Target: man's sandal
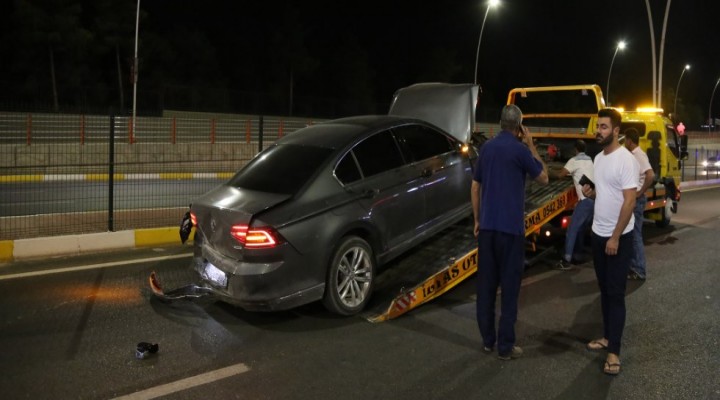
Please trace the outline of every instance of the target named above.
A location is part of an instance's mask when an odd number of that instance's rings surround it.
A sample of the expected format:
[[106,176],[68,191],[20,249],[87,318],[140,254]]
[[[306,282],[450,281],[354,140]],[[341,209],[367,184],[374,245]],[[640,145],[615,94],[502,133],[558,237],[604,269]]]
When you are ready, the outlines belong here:
[[621,367],[621,363],[619,361],[615,363],[611,363],[607,361],[606,361],[604,365],[604,367],[603,371],[605,374],[612,375],[618,375],[620,372]]
[[601,339],[597,339],[590,342],[586,345],[587,350],[594,351],[598,351],[607,349],[607,345],[603,343]]

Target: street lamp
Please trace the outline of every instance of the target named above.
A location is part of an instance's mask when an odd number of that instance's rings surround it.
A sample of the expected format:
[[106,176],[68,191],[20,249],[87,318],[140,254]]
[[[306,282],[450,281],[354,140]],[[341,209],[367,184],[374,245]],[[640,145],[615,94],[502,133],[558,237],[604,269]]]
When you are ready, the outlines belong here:
[[479,58],[479,53],[480,45],[484,28],[485,22],[487,18],[490,8],[499,5],[500,0],[489,0],[487,4],[486,13],[485,13],[481,27],[476,54],[476,59],[474,77],[474,83],[477,84],[477,74]]
[[[136,26],[135,35],[134,55],[133,66],[133,99],[132,112],[131,131],[134,136],[135,133],[136,106],[137,83],[138,77],[138,42],[139,22],[140,4],[140,0],[137,0]],[[131,141],[133,140],[131,136]]]
[[618,43],[611,61],[608,76],[606,88],[607,92],[607,99],[608,107],[610,104],[609,98],[610,88],[610,78],[615,58],[619,50],[623,50],[626,46],[626,43],[623,41],[618,42]]
[[708,122],[708,132],[710,132],[711,131],[712,121],[711,109],[714,95],[715,91],[720,83],[720,78],[718,78],[718,79],[713,90],[710,100],[708,112],[709,119]]
[[681,80],[685,72],[686,71],[690,69],[690,64],[686,64],[682,71],[676,87],[674,104],[673,111],[674,114],[677,114],[677,101],[679,88]]

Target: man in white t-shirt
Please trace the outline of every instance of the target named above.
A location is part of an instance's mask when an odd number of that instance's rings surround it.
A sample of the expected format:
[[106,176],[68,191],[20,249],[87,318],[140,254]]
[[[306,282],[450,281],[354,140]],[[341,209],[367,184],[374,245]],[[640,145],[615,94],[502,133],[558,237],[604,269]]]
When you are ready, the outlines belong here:
[[647,203],[647,199],[645,195],[646,191],[654,182],[655,175],[647,155],[639,146],[639,132],[634,128],[629,128],[625,130],[625,140],[624,145],[632,154],[638,163],[639,169],[639,187],[636,196],[636,204],[634,210],[634,255],[630,267],[630,271],[628,275],[628,279],[637,280],[646,280],[646,261],[644,253],[644,247],[642,231],[645,207]]
[[585,153],[586,147],[585,141],[581,140],[576,140],[575,145],[576,155],[568,160],[564,167],[558,171],[554,177],[561,179],[571,174],[578,197],[578,201],[574,208],[566,234],[564,250],[564,253],[559,262],[553,266],[556,269],[566,271],[572,269],[571,264],[575,251],[577,240],[583,235],[586,226],[593,218],[594,200],[583,195],[580,183],[581,178],[585,176],[592,181],[594,180],[593,167],[593,160]]
[[631,153],[618,142],[622,116],[616,109],[607,108],[599,111],[596,129],[596,141],[604,149],[594,157],[594,189],[587,185],[583,185],[583,195],[595,199],[594,215],[592,227],[593,258],[595,271],[601,295],[601,304],[603,324],[603,337],[587,343],[587,350],[607,350],[607,356],[603,369],[606,374],[613,375],[619,374],[621,366],[619,357],[626,316],[625,297],[629,267],[633,253],[633,231],[634,221],[633,212],[635,205],[639,174],[637,163]]

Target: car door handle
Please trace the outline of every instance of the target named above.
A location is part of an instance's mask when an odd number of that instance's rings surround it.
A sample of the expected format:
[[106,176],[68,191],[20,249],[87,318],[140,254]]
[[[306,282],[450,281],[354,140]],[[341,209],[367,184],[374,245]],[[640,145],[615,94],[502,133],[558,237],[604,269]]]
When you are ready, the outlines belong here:
[[421,172],[421,177],[426,178],[432,176],[433,172],[431,169],[426,169]]

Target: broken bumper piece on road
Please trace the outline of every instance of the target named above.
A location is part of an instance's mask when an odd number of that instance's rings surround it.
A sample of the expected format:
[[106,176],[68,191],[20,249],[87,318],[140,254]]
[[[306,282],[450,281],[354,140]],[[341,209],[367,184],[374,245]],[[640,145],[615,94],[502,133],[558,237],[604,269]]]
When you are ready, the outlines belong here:
[[189,299],[220,295],[216,290],[210,287],[202,286],[195,284],[191,284],[174,289],[168,292],[165,292],[157,278],[156,272],[152,271],[149,277],[149,284],[155,296],[164,300]]

